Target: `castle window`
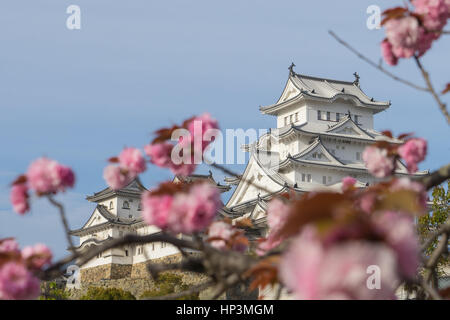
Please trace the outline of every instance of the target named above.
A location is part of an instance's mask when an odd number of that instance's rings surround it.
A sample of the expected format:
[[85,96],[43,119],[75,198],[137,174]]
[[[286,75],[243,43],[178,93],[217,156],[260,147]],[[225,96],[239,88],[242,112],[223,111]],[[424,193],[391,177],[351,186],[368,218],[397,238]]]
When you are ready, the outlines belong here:
[[360,124],[359,121],[359,116],[358,115],[354,115],[354,120],[356,124]]
[[298,122],[299,121],[298,112],[296,112],[295,115],[295,122]]
[[311,174],[308,174],[307,177],[308,182],[312,182],[312,179]]
[[290,115],[289,117],[290,123],[293,123],[293,115]]
[[130,206],[128,201],[124,201],[123,204],[122,208],[125,209],[130,209]]
[[325,176],[323,176],[323,181],[322,181],[324,185],[325,185],[327,181],[327,177]]
[[129,257],[128,256],[128,250],[125,250],[125,256]]
[[331,183],[332,179],[332,177],[330,176],[328,176],[328,183]]
[[336,113],[336,121],[339,122],[340,120],[340,113]]
[[302,174],[302,182],[305,182],[306,178],[306,175],[304,174]]
[[114,209],[113,202],[114,201],[110,201],[109,205],[109,209],[111,210]]
[[284,125],[287,126],[288,122],[288,118],[286,115],[284,118]]
[[321,120],[321,112],[319,109],[317,112],[317,119],[320,120]]
[[138,209],[136,210],[141,211],[141,204],[139,201],[138,205]]
[[153,242],[152,244],[152,251],[156,250],[155,249],[155,246]]
[[331,113],[329,112],[327,112],[326,116],[326,120],[329,121],[331,120]]
[[360,152],[356,152],[356,160],[361,160],[361,153]]

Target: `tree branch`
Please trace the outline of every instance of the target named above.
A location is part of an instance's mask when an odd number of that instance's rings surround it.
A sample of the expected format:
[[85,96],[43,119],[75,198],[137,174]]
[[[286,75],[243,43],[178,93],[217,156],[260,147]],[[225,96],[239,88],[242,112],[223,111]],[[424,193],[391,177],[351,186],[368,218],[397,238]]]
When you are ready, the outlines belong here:
[[446,165],[426,176],[414,179],[424,184],[426,190],[430,190],[432,187],[437,186],[444,182],[450,178],[450,163]]
[[70,228],[68,224],[67,218],[66,218],[64,206],[59,202],[54,199],[52,195],[48,194],[50,195],[47,195],[47,198],[51,204],[58,208],[58,209],[62,223],[64,228],[67,241],[69,246],[69,250],[75,253],[75,248],[72,239],[70,235]]
[[176,246],[197,250],[198,248],[193,242],[179,239],[167,234],[161,233],[159,234],[154,234],[142,236],[128,234],[121,238],[113,239],[103,245],[91,248],[84,253],[76,252],[66,257],[55,263],[40,274],[37,275],[43,280],[49,280],[62,274],[61,268],[78,258],[77,264],[81,266],[104,251],[127,244],[159,242],[166,242]]
[[429,90],[430,89],[415,84],[405,79],[401,78],[390,72],[382,67],[381,63],[379,64],[378,64],[371,60],[355,49],[346,42],[337,36],[333,31],[329,30],[329,34],[336,40],[356,55],[357,55],[357,57],[361,59],[373,67],[377,69],[391,78],[402,83],[411,87],[418,90],[428,92]]
[[426,83],[428,90],[431,94],[437,103],[441,111],[446,119],[448,124],[450,124],[450,116],[446,108],[446,105],[440,100],[439,96],[433,87],[430,79],[429,74],[424,68],[418,56],[415,55],[414,58],[418,67],[419,68]]

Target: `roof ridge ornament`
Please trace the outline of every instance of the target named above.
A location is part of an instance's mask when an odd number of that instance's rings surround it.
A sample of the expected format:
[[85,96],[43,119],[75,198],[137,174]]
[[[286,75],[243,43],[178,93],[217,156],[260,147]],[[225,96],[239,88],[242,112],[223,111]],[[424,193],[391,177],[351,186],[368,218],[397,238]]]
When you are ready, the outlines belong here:
[[288,69],[289,69],[290,73],[290,75],[295,75],[295,73],[293,69],[296,65],[292,62]]
[[359,87],[360,84],[359,83],[360,77],[358,73],[356,72],[353,73],[353,74],[355,78],[354,82],[353,83]]

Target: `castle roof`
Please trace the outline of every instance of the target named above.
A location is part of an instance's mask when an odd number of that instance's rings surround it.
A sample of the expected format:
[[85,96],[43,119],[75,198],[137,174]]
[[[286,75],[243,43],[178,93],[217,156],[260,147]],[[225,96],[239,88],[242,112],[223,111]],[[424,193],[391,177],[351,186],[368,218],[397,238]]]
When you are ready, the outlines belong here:
[[332,102],[339,98],[348,99],[358,106],[370,109],[375,113],[382,111],[390,106],[390,102],[384,101],[377,101],[367,96],[360,87],[359,80],[351,82],[310,76],[295,73],[291,70],[284,90],[279,100],[274,104],[260,107],[260,111],[264,114],[275,115],[282,109],[302,100],[317,100],[327,102]]
[[135,178],[135,179],[128,184],[128,185],[121,189],[117,190],[111,189],[113,188],[108,187],[90,196],[87,196],[86,199],[91,202],[100,202],[115,196],[140,197],[141,193],[147,190],[141,183],[139,178]]

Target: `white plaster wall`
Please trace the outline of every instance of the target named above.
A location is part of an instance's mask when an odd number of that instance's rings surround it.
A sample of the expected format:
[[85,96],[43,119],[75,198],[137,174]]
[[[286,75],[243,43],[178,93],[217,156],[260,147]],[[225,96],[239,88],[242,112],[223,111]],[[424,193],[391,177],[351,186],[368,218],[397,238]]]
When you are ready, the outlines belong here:
[[[130,197],[117,197],[117,212],[119,217],[123,217],[129,219],[131,214],[132,218],[137,218],[140,216],[140,212],[138,209],[140,202],[140,198]],[[129,203],[129,209],[125,209],[124,207],[124,203],[125,201]]]
[[[99,203],[107,208],[109,212],[115,215],[117,215],[117,199],[118,198],[114,197]],[[112,202],[113,207],[114,208],[110,209],[110,206]]]
[[[293,123],[296,125],[300,125],[307,122],[307,111],[306,106],[303,101],[298,103],[294,104],[291,106],[284,109],[277,114],[277,128],[281,128],[285,126],[284,122],[284,118],[287,116],[293,115]],[[298,112],[298,121],[295,121],[295,113]],[[290,124],[288,121],[287,125],[289,126]]]
[[[314,123],[319,129],[325,131],[329,125],[333,125],[336,124],[335,118],[337,113],[341,113],[341,118],[350,111],[353,120],[354,120],[353,116],[358,115],[359,117],[358,122],[361,127],[367,129],[373,129],[373,112],[365,108],[356,106],[351,102],[346,102],[342,100],[337,100],[330,104],[331,103],[308,102],[308,113],[307,117],[308,117],[310,123]],[[322,117],[326,117],[326,112],[331,112],[331,121],[321,120],[317,120],[317,112],[319,109],[322,113]]]

